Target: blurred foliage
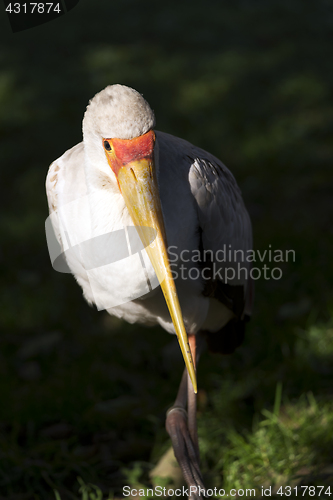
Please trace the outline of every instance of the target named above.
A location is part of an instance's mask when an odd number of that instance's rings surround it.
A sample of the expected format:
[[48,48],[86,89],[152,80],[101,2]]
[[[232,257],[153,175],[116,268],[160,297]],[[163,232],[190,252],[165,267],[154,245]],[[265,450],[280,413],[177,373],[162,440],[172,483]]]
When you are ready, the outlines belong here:
[[[288,477],[307,464],[311,482],[312,464],[332,464],[332,390],[332,219],[333,101],[332,42],[333,8],[329,0],[259,0],[164,2],[125,0],[118,2],[81,0],[77,7],[57,21],[13,35],[5,15],[1,20],[0,78],[1,196],[0,233],[1,312],[0,317],[0,499],[22,500],[55,499],[53,489],[64,500],[76,498],[80,487],[83,499],[111,492],[118,496],[127,478],[143,473],[139,480],[147,483],[149,469],[170,445],[164,427],[164,413],[175,396],[183,364],[176,342],[159,328],[149,329],[121,323],[87,306],[73,277],[54,273],[49,262],[43,227],[47,212],[44,181],[49,163],[81,140],[81,121],[87,101],[107,84],[124,83],[142,92],[155,111],[158,129],[183,137],[221,158],[237,177],[253,222],[255,247],[261,251],[268,248],[295,249],[296,260],[283,263],[283,279],[256,281],[255,314],[248,328],[245,343],[232,357],[203,355],[199,368],[199,427],[206,484],[259,484],[261,477],[276,484],[278,474],[287,485]],[[276,383],[284,383],[280,421],[273,412]],[[267,456],[282,445],[271,464],[265,462]],[[315,398],[308,404],[304,395],[311,391]]]

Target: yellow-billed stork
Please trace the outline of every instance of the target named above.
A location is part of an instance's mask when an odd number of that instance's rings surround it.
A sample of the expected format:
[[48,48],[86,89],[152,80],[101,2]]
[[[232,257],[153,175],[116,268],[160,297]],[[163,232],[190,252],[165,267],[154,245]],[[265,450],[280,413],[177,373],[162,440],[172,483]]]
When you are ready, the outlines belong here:
[[[83,140],[51,164],[47,175],[46,188],[53,228],[70,270],[78,281],[88,302],[132,323],[159,324],[166,330],[177,335],[186,366],[175,403],[167,413],[166,426],[187,484],[191,487],[191,498],[197,498],[195,487],[204,488],[200,471],[196,426],[196,382],[195,365],[196,339],[205,337],[211,350],[229,354],[242,342],[245,322],[251,315],[254,288],[245,268],[237,274],[238,257],[234,258],[236,250],[245,252],[252,248],[251,223],[235,179],[228,169],[214,156],[182,139],[154,130],[155,120],[153,111],[139,92],[122,85],[110,85],[100,92],[90,102],[83,118]],[[129,234],[134,225],[141,247]]]

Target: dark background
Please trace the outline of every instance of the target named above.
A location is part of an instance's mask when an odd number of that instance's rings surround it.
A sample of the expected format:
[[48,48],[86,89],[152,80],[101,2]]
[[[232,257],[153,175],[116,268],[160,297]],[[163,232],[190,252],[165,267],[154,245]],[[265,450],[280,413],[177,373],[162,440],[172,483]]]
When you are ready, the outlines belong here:
[[[164,429],[164,413],[174,398],[183,367],[176,341],[159,328],[150,329],[127,325],[87,306],[72,276],[55,273],[49,261],[43,226],[48,214],[44,184],[49,164],[81,139],[81,121],[89,99],[108,84],[123,83],[141,91],[156,113],[157,129],[181,136],[221,158],[238,180],[253,223],[255,249],[295,249],[297,261],[284,263],[282,280],[256,281],[255,313],[247,331],[245,343],[233,356],[223,358],[204,353],[199,368],[199,425],[205,481],[212,486],[232,484],[238,476],[241,485],[285,482],[300,470],[313,481],[313,463],[327,468],[332,464],[333,407],[331,403],[333,343],[332,302],[333,255],[332,218],[333,103],[332,98],[333,10],[331,1],[317,0],[151,1],[92,2],[81,0],[77,7],[60,19],[14,35],[3,11],[0,23],[0,132],[1,136],[0,225],[1,302],[0,307],[0,499],[54,499],[53,488],[59,490],[62,500],[77,498],[79,477],[119,496],[122,483],[149,483],[148,472],[170,444]],[[275,392],[282,382],[281,422],[259,427],[263,411],[280,410]],[[260,431],[272,429],[266,437],[267,453],[258,454]],[[266,459],[292,442],[292,453],[285,447],[280,462]],[[285,445],[277,433],[283,424],[288,437]],[[253,468],[245,484],[240,477]]]

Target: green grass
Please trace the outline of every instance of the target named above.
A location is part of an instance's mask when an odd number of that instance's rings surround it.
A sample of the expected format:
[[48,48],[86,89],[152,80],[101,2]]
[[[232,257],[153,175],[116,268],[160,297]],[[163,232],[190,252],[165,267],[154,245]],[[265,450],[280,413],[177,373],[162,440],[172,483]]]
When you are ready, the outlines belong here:
[[320,479],[328,486],[332,477],[331,456],[332,424],[332,402],[317,402],[309,392],[308,398],[302,397],[298,402],[284,404],[278,414],[265,410],[261,411],[264,417],[255,423],[252,430],[244,433],[240,433],[232,429],[228,432],[226,445],[220,460],[216,463],[213,484],[218,484],[218,477],[221,485],[227,490],[233,488],[255,488],[259,497],[262,487],[267,488],[272,485],[274,493],[281,486],[288,486],[319,484]]
[[[207,418],[200,420],[199,431],[204,474],[209,475],[208,488],[222,488],[227,492],[234,488],[238,490],[247,489],[255,490],[255,496],[260,497],[263,489],[271,488],[272,495],[279,499],[278,489],[292,487],[293,498],[297,496],[311,497],[305,486],[315,486],[318,493],[320,485],[324,487],[321,498],[326,498],[331,484],[333,473],[331,446],[333,435],[333,401],[316,401],[311,392],[294,402],[287,402],[280,407],[281,385],[278,385],[274,408],[273,412],[263,409],[261,418],[255,420],[252,430],[241,433],[230,427],[227,431],[220,428],[220,420],[216,418],[217,413],[212,412]],[[143,480],[145,467],[138,462],[129,470],[125,471],[126,482],[131,488],[147,490],[149,485]],[[81,500],[103,500],[102,491],[96,486],[84,484],[79,477]],[[141,498],[152,498],[151,494],[144,494]],[[207,466],[210,461],[214,464],[211,468]],[[168,482],[159,484],[168,487]],[[56,500],[61,498],[57,492]],[[298,495],[294,495],[297,487]],[[108,500],[114,497],[110,494]]]
[[[149,472],[170,445],[164,426],[165,412],[175,397],[183,366],[176,340],[158,328],[149,329],[125,324],[87,306],[73,277],[54,273],[50,264],[43,230],[47,211],[44,182],[49,163],[81,139],[81,121],[87,101],[107,84],[119,82],[135,87],[150,101],[157,118],[157,128],[184,138],[218,155],[237,177],[253,222],[255,249],[295,249],[296,261],[282,264],[283,279],[256,282],[255,310],[243,344],[233,356],[220,357],[204,353],[199,365],[199,428],[203,470],[207,486],[252,487],[329,482],[332,463],[332,399],[333,353],[332,316],[333,244],[331,214],[333,179],[332,45],[331,41],[332,5],[325,0],[217,1],[183,3],[170,0],[159,4],[151,0],[91,3],[83,0],[62,19],[12,36],[5,16],[1,19],[0,128],[1,139],[0,196],[2,207],[0,218],[1,245],[0,250],[0,500],[55,500],[55,490],[62,500],[74,500],[101,495],[119,498],[125,483],[150,485]],[[275,388],[282,387],[281,404]]]
[[[332,455],[333,427],[333,401],[329,398],[316,399],[311,391],[291,400],[284,396],[282,383],[278,383],[269,409],[265,408],[255,414],[250,428],[237,425],[237,421],[227,411],[242,397],[242,391],[248,391],[247,385],[239,386],[236,391],[221,382],[216,390],[209,394],[210,404],[206,401],[206,395],[199,392],[199,437],[203,472],[207,488],[223,488],[226,492],[232,489],[255,489],[257,496],[261,496],[262,489],[272,488],[272,495],[279,499],[278,488],[292,487],[295,499],[295,490],[297,486],[299,496],[311,498],[305,486],[315,486],[319,492],[319,486],[324,486],[324,493],[330,485],[333,477]],[[310,325],[302,331],[301,339],[296,342],[296,351],[301,365],[328,367],[332,359],[331,337],[326,333],[331,331],[331,321],[326,325]],[[152,487],[147,474],[154,464],[136,461],[128,468],[123,468],[124,482],[137,490]],[[82,499],[97,500],[103,492],[96,486],[84,486],[80,478]],[[172,482],[167,481],[159,485],[172,487]],[[141,498],[151,498],[151,495],[145,495]],[[323,493],[321,498],[329,497]],[[300,337],[299,328],[296,336]]]
[[[79,492],[81,500],[103,500],[103,492],[97,487],[93,485],[89,484],[85,484],[82,478],[78,477],[77,479],[79,484],[80,484]],[[57,500],[61,500],[59,493],[55,489],[55,499]],[[107,500],[113,500],[113,496],[111,495],[109,496],[108,496]]]

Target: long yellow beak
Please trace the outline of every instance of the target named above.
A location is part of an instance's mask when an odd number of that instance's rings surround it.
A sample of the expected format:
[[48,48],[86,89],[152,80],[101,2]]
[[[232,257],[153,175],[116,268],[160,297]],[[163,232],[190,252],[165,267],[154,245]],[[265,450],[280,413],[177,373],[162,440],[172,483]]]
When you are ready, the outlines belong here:
[[[197,392],[196,374],[181,311],[175,284],[172,276],[167,253],[167,245],[163,218],[155,171],[152,158],[145,158],[132,161],[121,167],[117,173],[118,183],[131,217],[152,264],[160,284],[173,322],[183,356],[195,393]],[[156,238],[152,241],[150,232],[146,228],[153,228],[156,232]]]

